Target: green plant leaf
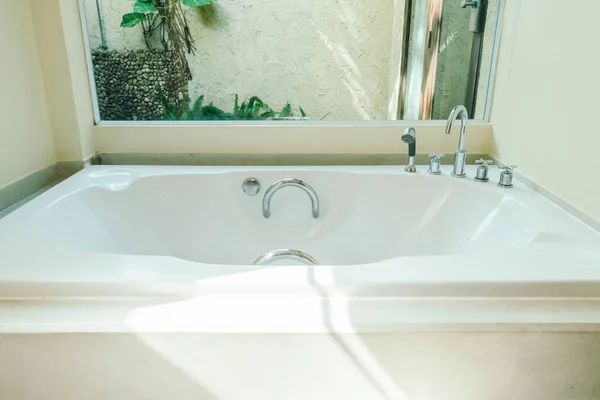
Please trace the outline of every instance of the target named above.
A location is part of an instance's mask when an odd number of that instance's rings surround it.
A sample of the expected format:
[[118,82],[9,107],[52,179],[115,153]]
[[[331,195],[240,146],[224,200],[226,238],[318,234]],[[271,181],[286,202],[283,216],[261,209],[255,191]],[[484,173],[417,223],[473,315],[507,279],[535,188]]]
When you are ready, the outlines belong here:
[[[161,119],[166,120],[279,120],[290,119],[295,117],[291,103],[286,103],[280,112],[275,112],[257,96],[253,96],[239,104],[239,95],[235,94],[233,113],[226,112],[219,108],[214,106],[212,102],[206,106],[202,106],[205,95],[199,95],[192,104],[189,98],[184,99],[181,105],[178,106],[168,100],[161,88],[161,96],[165,111]],[[306,112],[299,106],[301,116],[306,117]]]
[[213,0],[181,0],[184,5],[191,7],[200,7],[212,4],[213,2]]
[[193,105],[192,110],[194,113],[198,113],[201,112],[201,109],[204,98],[204,95],[200,95],[196,100]]
[[134,5],[133,9],[134,13],[157,13],[158,11],[151,0],[137,0]]
[[275,113],[273,111],[269,110],[269,111],[262,113],[259,117],[260,119],[264,119],[271,118],[275,116]]
[[225,120],[230,119],[229,114],[220,109],[216,107],[211,103],[211,104],[202,108],[202,114],[200,119],[205,120]]
[[252,96],[248,101],[248,106],[249,108],[253,108],[256,106],[260,107],[260,106],[264,105],[263,101],[257,96]]
[[248,108],[246,117],[251,118],[255,117],[260,109],[260,105],[256,104],[254,104],[254,105]]
[[134,13],[129,13],[124,15],[120,26],[124,28],[128,28],[136,26],[139,23],[148,19],[147,15],[142,13],[132,12]]
[[243,101],[240,107],[238,114],[239,117],[243,117],[246,113],[247,106],[247,102],[245,101]]
[[293,116],[290,102],[284,105],[284,106],[279,114],[279,116],[284,118],[287,117],[291,117]]
[[234,107],[233,114],[234,116],[239,114],[240,110],[239,101],[239,97],[237,93],[235,96]]

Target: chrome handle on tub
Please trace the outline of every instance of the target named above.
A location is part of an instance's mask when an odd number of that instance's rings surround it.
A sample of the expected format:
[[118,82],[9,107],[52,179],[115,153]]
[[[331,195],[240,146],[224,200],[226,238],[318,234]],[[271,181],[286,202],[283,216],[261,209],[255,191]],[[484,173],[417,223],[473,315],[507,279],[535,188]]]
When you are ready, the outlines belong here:
[[498,167],[502,170],[498,184],[499,187],[504,188],[513,188],[513,183],[512,183],[514,175],[512,171],[518,167],[515,165],[511,165],[500,163],[498,163]]
[[288,257],[297,258],[308,262],[313,265],[318,265],[319,263],[315,258],[304,252],[299,250],[285,249],[281,249],[268,252],[259,257],[252,265],[261,265],[276,258],[281,257]]
[[249,178],[244,181],[242,188],[245,194],[249,196],[255,196],[260,192],[261,188],[261,186],[259,182],[256,178]]
[[319,198],[315,190],[307,183],[299,179],[292,178],[288,178],[277,181],[268,188],[264,195],[262,204],[263,214],[264,218],[269,218],[271,214],[270,205],[273,195],[279,190],[285,187],[294,187],[299,188],[306,192],[309,196],[311,201],[313,218],[317,219],[320,214],[320,207]]
[[428,173],[432,175],[440,175],[441,173],[440,169],[441,161],[440,159],[444,157],[446,155],[440,155],[436,153],[431,153],[430,152],[429,157],[433,157],[429,162],[429,166]]
[[513,172],[511,171],[518,168],[518,166],[516,165],[512,165],[506,164],[499,162],[498,163],[498,168],[502,169],[503,170],[507,170]]
[[488,165],[492,165],[494,163],[493,160],[486,160],[482,158],[480,159],[475,161],[476,164],[480,165],[476,171],[476,175],[474,179],[479,182],[487,182],[489,181],[488,174],[489,170]]

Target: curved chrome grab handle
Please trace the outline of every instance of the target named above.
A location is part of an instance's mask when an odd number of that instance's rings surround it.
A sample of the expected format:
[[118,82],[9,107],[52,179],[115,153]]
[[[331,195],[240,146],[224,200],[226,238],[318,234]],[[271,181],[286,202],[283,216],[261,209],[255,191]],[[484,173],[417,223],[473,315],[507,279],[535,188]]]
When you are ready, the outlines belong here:
[[272,196],[279,190],[288,186],[297,187],[305,191],[310,197],[312,204],[312,214],[315,219],[319,217],[320,209],[320,205],[318,196],[313,188],[303,181],[298,179],[289,178],[287,179],[283,179],[275,183],[268,188],[264,195],[262,204],[263,214],[264,218],[269,218],[271,214],[270,209],[270,204]]
[[259,257],[252,265],[260,265],[272,260],[278,257],[292,257],[301,259],[307,261],[313,265],[318,265],[319,263],[315,258],[304,252],[299,250],[285,249],[281,249],[268,252]]

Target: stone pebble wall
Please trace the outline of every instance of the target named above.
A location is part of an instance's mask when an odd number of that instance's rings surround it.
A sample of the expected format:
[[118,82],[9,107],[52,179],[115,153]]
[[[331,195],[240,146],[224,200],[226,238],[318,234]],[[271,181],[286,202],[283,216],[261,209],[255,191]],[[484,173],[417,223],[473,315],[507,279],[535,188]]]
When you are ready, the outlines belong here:
[[188,82],[184,77],[183,68],[177,63],[173,63],[170,52],[157,50],[139,50],[126,52],[120,51],[93,51],[92,55],[101,120],[155,120],[162,119],[164,112],[164,97],[174,104],[178,104],[188,96]]

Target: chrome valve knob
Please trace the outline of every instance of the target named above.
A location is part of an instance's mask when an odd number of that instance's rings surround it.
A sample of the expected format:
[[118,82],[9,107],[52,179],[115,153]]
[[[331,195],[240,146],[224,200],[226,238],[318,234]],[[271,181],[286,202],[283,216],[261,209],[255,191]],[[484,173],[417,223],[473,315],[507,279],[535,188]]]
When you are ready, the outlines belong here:
[[489,181],[488,173],[489,171],[488,165],[492,165],[494,161],[490,160],[486,160],[482,158],[480,159],[475,161],[476,164],[480,165],[478,168],[476,173],[475,180],[479,182],[485,182]]
[[498,166],[502,170],[498,184],[499,187],[504,188],[512,188],[513,184],[512,182],[514,177],[513,170],[518,167],[515,165],[508,165],[500,163]]
[[440,167],[441,163],[440,159],[444,157],[444,155],[439,155],[435,153],[432,153],[428,156],[433,157],[429,162],[429,166],[428,173],[432,175],[440,175],[441,173]]

